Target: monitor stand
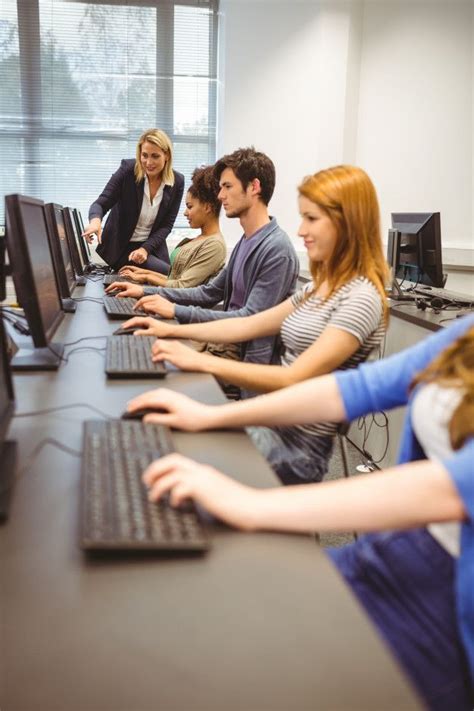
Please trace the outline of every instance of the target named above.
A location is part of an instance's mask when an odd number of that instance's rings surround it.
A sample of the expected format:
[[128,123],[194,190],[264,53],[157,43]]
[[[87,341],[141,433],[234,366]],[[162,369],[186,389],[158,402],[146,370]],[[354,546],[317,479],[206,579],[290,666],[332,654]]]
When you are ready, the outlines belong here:
[[83,276],[76,276],[76,286],[85,286],[86,284],[86,278]]
[[62,359],[64,349],[64,345],[60,343],[52,343],[50,348],[46,347],[36,348],[26,348],[20,347],[11,359],[10,364],[12,371],[50,371],[58,369]]
[[399,301],[413,301],[414,303],[416,296],[412,295],[405,294],[400,287],[396,278],[394,278],[392,282],[391,289],[387,293],[388,298],[392,300]]
[[61,300],[62,310],[66,313],[75,313],[77,308],[77,302],[73,301],[75,299],[63,297],[65,298],[61,298]]
[[17,456],[17,443],[14,441],[6,441],[0,448],[0,459],[2,463],[0,478],[0,523],[4,522],[8,517],[11,498],[15,476]]

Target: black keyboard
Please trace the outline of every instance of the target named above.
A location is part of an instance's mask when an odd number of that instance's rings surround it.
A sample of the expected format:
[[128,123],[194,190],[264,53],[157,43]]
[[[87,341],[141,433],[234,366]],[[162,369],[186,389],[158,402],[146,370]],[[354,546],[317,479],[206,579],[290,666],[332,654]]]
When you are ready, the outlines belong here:
[[131,279],[122,276],[117,273],[112,273],[114,274],[108,274],[104,276],[103,281],[104,286],[108,286],[114,282],[125,282],[134,283]]
[[151,359],[151,347],[156,338],[152,336],[141,336],[125,335],[121,336],[111,336],[107,339],[105,371],[109,378],[156,378],[164,377],[167,372],[164,364],[160,362],[154,363]]
[[103,299],[104,307],[107,314],[111,319],[122,319],[140,315],[144,315],[149,316],[150,314],[143,310],[133,310],[133,306],[137,303],[137,299],[130,297],[117,298],[114,296],[104,296]]
[[208,550],[209,540],[192,503],[178,509],[171,507],[168,502],[150,503],[147,498],[147,492],[141,480],[142,473],[152,461],[175,450],[169,428],[139,422],[116,420],[106,421],[89,421],[84,423],[84,436],[81,489],[80,546],[87,550],[129,550],[186,551],[191,552]]

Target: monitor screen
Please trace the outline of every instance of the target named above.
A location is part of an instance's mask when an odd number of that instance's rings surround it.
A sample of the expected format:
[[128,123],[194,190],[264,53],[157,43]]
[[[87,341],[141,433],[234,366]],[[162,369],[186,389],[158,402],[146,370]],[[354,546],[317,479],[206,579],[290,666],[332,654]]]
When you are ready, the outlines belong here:
[[81,214],[75,207],[72,211],[76,225],[76,230],[79,235],[84,247],[87,256],[87,260],[90,264],[92,254],[91,249],[89,243],[82,235],[84,230],[84,226]]
[[50,228],[53,240],[51,245],[53,256],[56,254],[59,269],[58,269],[60,280],[66,282],[68,288],[61,287],[61,293],[63,297],[69,297],[76,284],[76,279],[67,238],[61,206],[51,203],[45,206],[48,227]]
[[66,230],[69,230],[73,241],[75,243],[82,271],[79,273],[83,274],[89,264],[89,259],[85,248],[83,239],[76,223],[72,210],[68,207],[64,207],[63,210],[65,221]]
[[6,337],[3,324],[3,320],[0,317],[0,452],[2,447],[13,412],[14,408],[14,397],[13,388],[8,361],[8,357]]
[[4,301],[6,298],[6,276],[5,253],[5,239],[2,235],[0,238],[0,301]]
[[7,233],[7,247],[17,299],[24,310],[35,348],[47,347],[63,316],[59,295],[55,278],[47,231],[43,202],[38,200],[20,195],[10,195],[5,197]]
[[389,233],[388,260],[397,279],[405,280],[433,287],[443,287],[446,279],[443,274],[442,264],[440,213],[392,213],[392,229]]

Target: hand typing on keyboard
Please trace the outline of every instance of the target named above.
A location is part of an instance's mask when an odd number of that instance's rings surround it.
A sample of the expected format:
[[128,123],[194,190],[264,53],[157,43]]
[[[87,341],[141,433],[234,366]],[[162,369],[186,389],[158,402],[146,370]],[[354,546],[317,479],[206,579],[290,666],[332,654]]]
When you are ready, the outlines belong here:
[[207,372],[207,364],[211,364],[215,356],[205,353],[201,353],[190,347],[178,341],[164,340],[157,339],[152,346],[152,358],[153,362],[167,361],[184,371]]
[[180,393],[163,388],[160,388],[143,393],[128,402],[127,411],[132,412],[146,408],[156,410],[156,414],[147,414],[145,420],[146,422],[162,424],[187,431],[199,431],[218,427],[218,413],[222,408],[202,404]]
[[116,295],[119,297],[128,297],[139,298],[143,296],[143,288],[137,285],[132,284],[125,282],[115,281],[104,290],[106,294]]
[[144,311],[155,314],[163,318],[173,319],[175,315],[175,305],[160,295],[151,295],[147,296],[144,296],[138,300],[134,308],[144,310]]
[[210,466],[199,464],[179,454],[171,454],[153,462],[145,471],[142,478],[148,489],[148,499],[155,503],[168,493],[171,506],[178,506],[189,499],[201,505],[210,513],[233,526],[245,530],[257,530],[257,522],[258,504],[261,492],[239,483]]
[[158,321],[152,317],[133,317],[122,324],[122,328],[135,328],[135,335],[141,335],[154,336],[163,338],[175,335],[173,331],[173,325],[165,322]]

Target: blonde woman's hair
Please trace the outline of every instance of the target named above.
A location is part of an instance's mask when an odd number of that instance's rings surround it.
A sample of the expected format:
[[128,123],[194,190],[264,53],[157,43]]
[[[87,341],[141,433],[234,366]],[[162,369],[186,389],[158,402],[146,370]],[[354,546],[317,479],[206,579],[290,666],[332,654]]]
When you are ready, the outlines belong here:
[[162,179],[163,183],[174,186],[174,175],[172,167],[172,156],[173,150],[171,142],[166,133],[162,130],[153,128],[146,131],[139,138],[136,149],[136,158],[134,172],[137,184],[146,176],[142,168],[140,159],[142,146],[144,142],[148,142],[152,143],[161,149],[166,154],[167,160],[162,175]]
[[365,277],[372,282],[380,294],[386,320],[388,313],[385,285],[389,272],[382,248],[379,207],[375,188],[369,177],[362,169],[348,165],[341,165],[320,171],[305,178],[298,188],[299,194],[314,203],[328,215],[337,232],[337,242],[328,263],[310,261],[310,269],[316,291],[323,281],[327,281],[329,292],[327,298],[344,284],[359,276]]
[[432,361],[429,366],[416,376],[412,382],[411,389],[420,383],[436,382],[442,386],[461,388],[464,394],[449,423],[449,431],[451,444],[454,450],[460,449],[468,439],[474,435],[474,325],[464,335],[459,338]]

